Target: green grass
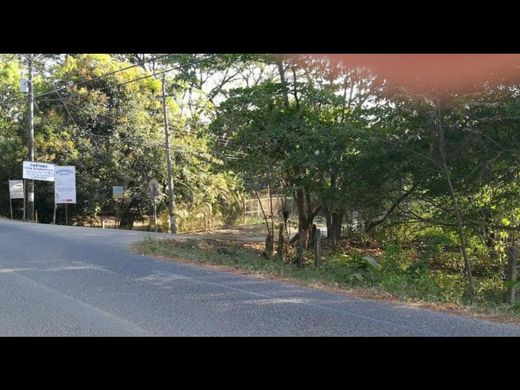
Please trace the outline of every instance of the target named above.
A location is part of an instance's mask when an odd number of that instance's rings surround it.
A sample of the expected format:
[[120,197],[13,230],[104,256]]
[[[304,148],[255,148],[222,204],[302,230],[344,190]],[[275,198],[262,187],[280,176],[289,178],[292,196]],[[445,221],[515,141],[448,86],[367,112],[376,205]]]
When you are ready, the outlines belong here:
[[223,265],[233,267],[237,269],[267,275],[288,278],[294,278],[311,282],[322,280],[335,280],[330,274],[321,269],[317,270],[307,267],[299,268],[295,265],[283,262],[277,258],[269,259],[262,257],[260,253],[256,250],[229,243],[216,240],[197,240],[189,239],[184,241],[178,240],[156,240],[148,238],[137,244],[137,250],[144,254],[189,260],[195,263]]
[[411,266],[410,253],[391,247],[385,248],[384,254],[376,259],[368,260],[357,251],[345,251],[341,253],[325,253],[322,266],[316,270],[310,257],[301,268],[289,262],[284,262],[276,257],[269,259],[262,257],[259,250],[236,243],[213,240],[156,240],[148,238],[136,244],[136,250],[144,254],[176,259],[183,259],[195,263],[229,266],[245,272],[289,280],[306,285],[320,285],[349,290],[353,289],[377,296],[390,294],[400,299],[429,303],[454,305],[481,314],[511,318],[520,318],[520,305],[513,307],[503,303],[503,284],[499,277],[475,278],[476,296],[471,305],[466,297],[466,282],[462,273],[451,273],[437,269],[433,270],[423,267]]

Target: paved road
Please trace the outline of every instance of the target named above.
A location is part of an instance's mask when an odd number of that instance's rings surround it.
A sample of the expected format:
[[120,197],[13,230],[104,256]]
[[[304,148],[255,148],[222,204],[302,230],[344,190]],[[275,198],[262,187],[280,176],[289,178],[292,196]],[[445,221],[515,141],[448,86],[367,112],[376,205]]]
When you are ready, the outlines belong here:
[[520,327],[511,326],[418,309],[405,308],[384,303],[336,294],[186,265],[163,262],[130,253],[126,248],[130,242],[155,234],[147,233],[32,224],[0,220],[0,336],[520,336]]

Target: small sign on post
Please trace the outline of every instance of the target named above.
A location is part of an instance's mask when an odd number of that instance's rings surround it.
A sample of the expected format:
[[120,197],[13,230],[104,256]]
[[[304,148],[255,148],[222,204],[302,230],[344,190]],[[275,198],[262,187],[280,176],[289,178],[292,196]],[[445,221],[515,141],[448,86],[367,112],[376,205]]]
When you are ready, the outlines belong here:
[[12,200],[13,199],[24,199],[24,209],[25,207],[24,185],[24,180],[9,180],[10,205],[10,213],[11,219],[13,219]]
[[29,92],[28,85],[28,80],[24,78],[21,78],[19,82],[20,90],[21,93],[27,93]]
[[113,199],[114,199],[116,203],[114,209],[114,228],[118,229],[117,228],[117,200],[120,199],[124,199],[124,186],[113,186]]
[[153,198],[157,197],[159,192],[160,187],[159,183],[156,179],[152,179],[149,183],[150,192],[150,196]]
[[113,186],[113,199],[123,199],[124,197],[124,186]]
[[24,197],[24,191],[23,180],[9,180],[9,184],[10,198],[13,199],[23,199]]

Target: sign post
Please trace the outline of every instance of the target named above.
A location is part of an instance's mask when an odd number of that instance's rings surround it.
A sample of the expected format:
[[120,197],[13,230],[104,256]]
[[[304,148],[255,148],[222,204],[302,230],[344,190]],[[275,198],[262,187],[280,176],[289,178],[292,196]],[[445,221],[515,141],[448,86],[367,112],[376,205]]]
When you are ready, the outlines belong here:
[[157,232],[157,217],[156,202],[156,198],[158,194],[159,190],[159,184],[157,180],[156,179],[152,179],[149,183],[150,193],[151,199],[152,197],[153,207],[154,227],[156,234]]
[[157,234],[157,218],[156,203],[155,198],[154,196],[153,201],[154,223],[154,229]]
[[13,218],[12,203],[12,199],[23,199],[24,201],[24,209],[25,207],[24,182],[23,180],[22,180],[9,180],[10,203],[10,215],[12,220]]
[[67,204],[76,204],[76,193],[75,166],[55,166],[55,203],[53,221],[54,225],[56,221],[56,216],[57,204],[65,204],[65,224],[68,225],[68,221]]
[[26,182],[27,181],[23,180],[24,193],[23,202],[23,212],[22,221],[25,221],[26,219],[26,201],[25,194]]
[[115,228],[117,228],[117,200],[119,199],[123,199],[124,197],[124,186],[113,186],[113,199],[115,200],[115,204],[114,213],[115,219],[114,224],[115,222]]

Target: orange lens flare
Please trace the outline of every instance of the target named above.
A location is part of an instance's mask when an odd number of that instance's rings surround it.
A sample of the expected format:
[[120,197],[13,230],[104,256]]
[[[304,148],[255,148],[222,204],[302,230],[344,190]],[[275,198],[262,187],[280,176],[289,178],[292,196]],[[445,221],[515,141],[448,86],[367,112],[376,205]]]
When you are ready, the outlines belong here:
[[395,86],[400,86],[419,91],[438,89],[453,92],[465,92],[480,89],[485,82],[492,84],[501,83],[520,83],[520,54],[329,54],[318,54],[317,58],[328,58],[334,63],[347,67],[362,66]]

